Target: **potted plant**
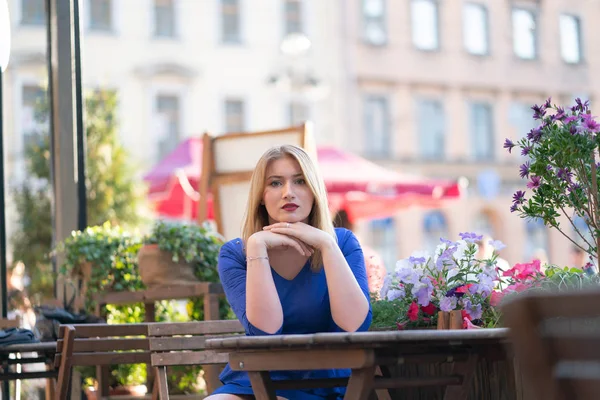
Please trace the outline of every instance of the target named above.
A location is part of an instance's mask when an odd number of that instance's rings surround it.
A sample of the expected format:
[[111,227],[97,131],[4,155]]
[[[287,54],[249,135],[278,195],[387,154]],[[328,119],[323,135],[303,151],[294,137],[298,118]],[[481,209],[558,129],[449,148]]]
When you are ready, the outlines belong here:
[[171,284],[187,284],[199,281],[218,281],[217,264],[218,253],[223,242],[222,237],[207,224],[199,225],[160,221],[156,221],[149,235],[144,238],[142,246],[138,254],[138,261],[140,273],[142,280],[147,287]]
[[108,222],[102,225],[89,227],[82,231],[75,231],[63,242],[58,244],[56,251],[64,253],[64,261],[59,272],[67,279],[71,279],[79,283],[78,297],[86,310],[93,311],[92,298],[94,293],[105,291],[135,290],[140,288],[142,284],[138,274],[135,259],[130,256],[136,254],[141,244],[141,238],[124,231],[121,227],[113,226]]
[[[526,189],[517,191],[513,197],[512,212],[518,212],[522,218],[541,219],[546,226],[556,229],[576,246],[589,254],[591,260],[597,259],[600,245],[600,211],[598,189],[598,151],[600,144],[600,125],[592,116],[588,101],[583,101],[577,98],[574,105],[568,109],[552,104],[550,99],[541,105],[532,106],[534,119],[539,121],[540,125],[529,132],[526,136],[516,142],[506,139],[503,147],[511,152],[516,146],[527,159],[519,168],[521,178],[527,180]],[[576,223],[576,218],[581,218],[586,222],[585,227]],[[561,225],[560,219],[564,217],[569,223]]]

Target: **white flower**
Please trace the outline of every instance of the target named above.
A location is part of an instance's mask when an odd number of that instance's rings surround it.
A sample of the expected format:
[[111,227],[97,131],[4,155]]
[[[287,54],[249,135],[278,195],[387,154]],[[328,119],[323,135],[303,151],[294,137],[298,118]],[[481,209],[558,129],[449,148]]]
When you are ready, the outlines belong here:
[[465,258],[466,258],[466,254],[469,248],[467,242],[463,240],[459,240],[458,242],[457,240],[457,247],[453,254],[453,258],[460,261],[461,260]]

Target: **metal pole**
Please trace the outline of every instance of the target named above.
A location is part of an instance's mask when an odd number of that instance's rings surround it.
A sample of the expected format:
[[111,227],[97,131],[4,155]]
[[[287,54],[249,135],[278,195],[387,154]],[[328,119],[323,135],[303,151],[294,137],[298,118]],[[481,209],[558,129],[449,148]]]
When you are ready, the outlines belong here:
[[84,230],[87,226],[87,201],[86,178],[85,168],[86,164],[86,134],[83,121],[82,71],[81,65],[80,16],[79,6],[80,0],[74,0],[73,5],[74,53],[75,96],[76,128],[77,158],[78,175],[77,178],[78,204],[78,230]]
[[6,242],[6,225],[5,202],[5,187],[4,170],[5,172],[3,141],[3,87],[3,74],[0,67],[0,165],[1,169],[0,180],[0,266],[2,302],[1,313],[2,318],[6,319],[8,310],[7,303],[7,265]]
[[[2,303],[1,312],[2,318],[7,319],[7,304],[8,300],[7,295],[7,266],[6,243],[6,226],[5,203],[5,194],[4,175],[5,167],[4,160],[3,137],[3,89],[3,77],[2,68],[0,68],[0,168],[0,261],[1,289]],[[2,384],[2,399],[10,400],[10,386],[8,381]]]

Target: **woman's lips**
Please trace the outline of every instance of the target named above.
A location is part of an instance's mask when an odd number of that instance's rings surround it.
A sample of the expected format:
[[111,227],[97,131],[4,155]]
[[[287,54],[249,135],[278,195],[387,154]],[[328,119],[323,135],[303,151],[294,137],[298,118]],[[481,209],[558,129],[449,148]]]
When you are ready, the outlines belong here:
[[287,205],[281,208],[285,210],[285,211],[292,212],[296,210],[296,209],[300,207],[296,205]]

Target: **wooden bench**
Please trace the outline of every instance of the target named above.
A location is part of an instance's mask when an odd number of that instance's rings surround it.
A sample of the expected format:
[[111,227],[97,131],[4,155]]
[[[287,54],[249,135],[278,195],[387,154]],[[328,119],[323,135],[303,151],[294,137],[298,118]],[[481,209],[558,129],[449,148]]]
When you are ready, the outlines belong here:
[[[147,336],[148,324],[144,323],[136,324],[89,324],[65,325],[61,326],[56,348],[55,367],[59,369],[55,400],[66,400],[69,396],[69,389],[73,366],[96,366],[97,373],[107,374],[108,370],[102,366],[143,363],[150,364],[149,342]],[[109,376],[102,376],[103,380],[107,381]]]
[[207,376],[207,389],[210,394],[220,385],[217,368],[228,362],[228,354],[205,349],[205,340],[225,335],[244,334],[244,328],[238,320],[216,320],[181,323],[154,323],[148,324],[148,330],[149,346],[151,354],[151,364],[156,370],[158,385],[158,390],[161,400],[169,399],[167,376],[167,367],[171,366],[202,365],[206,372],[211,371]]

